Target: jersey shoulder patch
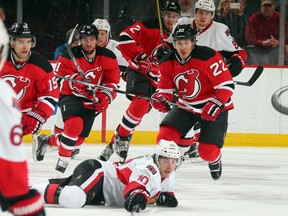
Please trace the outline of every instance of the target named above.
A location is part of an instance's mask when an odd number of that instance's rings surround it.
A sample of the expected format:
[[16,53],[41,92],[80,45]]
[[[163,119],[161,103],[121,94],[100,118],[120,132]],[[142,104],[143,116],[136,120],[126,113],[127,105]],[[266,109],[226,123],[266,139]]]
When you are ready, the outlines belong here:
[[39,67],[45,71],[47,73],[48,73],[53,71],[53,67],[52,66],[43,56],[36,52],[32,51],[31,54],[30,59],[29,57],[28,63],[33,64]]
[[143,26],[144,26],[148,29],[159,29],[159,22],[157,18],[152,18],[154,19],[148,19],[142,22]]
[[197,46],[196,44],[195,48],[192,53],[192,57],[197,59],[205,61],[215,56],[217,51],[215,51],[215,50],[205,46]]
[[164,62],[176,59],[175,50],[173,50],[173,51],[168,54],[167,54],[161,58],[161,60],[159,64],[163,63]]
[[[72,51],[75,58],[79,58],[83,57],[83,53],[81,51],[81,46],[75,46],[77,47],[72,47],[71,50]],[[61,56],[68,59],[72,59],[71,58],[68,52],[67,53],[67,49]]]

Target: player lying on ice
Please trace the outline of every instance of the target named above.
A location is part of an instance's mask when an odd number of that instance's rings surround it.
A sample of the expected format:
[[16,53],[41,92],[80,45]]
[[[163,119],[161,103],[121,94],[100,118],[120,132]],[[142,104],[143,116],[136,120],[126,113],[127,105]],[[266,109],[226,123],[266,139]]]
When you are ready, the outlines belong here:
[[156,205],[168,207],[177,207],[178,201],[174,195],[175,169],[179,163],[180,154],[179,149],[176,143],[172,141],[160,140],[156,148],[156,153],[138,157],[128,160],[124,164],[103,161],[95,159],[85,160],[78,165],[71,176],[67,178],[57,179],[50,179],[48,184],[41,184],[33,185],[32,188],[38,189],[43,195],[46,203],[51,204],[58,204],[64,207],[79,208],[88,205],[97,205],[124,206],[127,211],[132,212],[138,212],[145,209],[147,204],[156,202]]

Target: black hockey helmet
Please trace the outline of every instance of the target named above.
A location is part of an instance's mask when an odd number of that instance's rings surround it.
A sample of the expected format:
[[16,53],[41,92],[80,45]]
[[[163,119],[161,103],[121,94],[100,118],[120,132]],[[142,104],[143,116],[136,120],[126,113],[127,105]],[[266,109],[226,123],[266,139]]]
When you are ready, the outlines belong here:
[[162,16],[166,11],[170,11],[175,12],[179,14],[180,14],[181,10],[179,3],[176,1],[171,0],[167,0],[164,4],[162,10],[161,9],[162,13]]
[[32,46],[33,48],[36,44],[36,39],[32,32],[28,26],[27,23],[15,23],[9,28],[8,32],[10,39],[10,43],[14,43],[15,39],[18,38],[31,38],[32,40]]
[[178,25],[175,29],[172,35],[174,41],[176,40],[187,39],[191,39],[194,44],[195,40],[195,37],[197,33],[197,30],[192,28],[190,24],[186,24],[184,25]]
[[83,25],[79,27],[79,31],[80,39],[84,36],[95,36],[98,41],[98,36],[99,32],[95,25]]

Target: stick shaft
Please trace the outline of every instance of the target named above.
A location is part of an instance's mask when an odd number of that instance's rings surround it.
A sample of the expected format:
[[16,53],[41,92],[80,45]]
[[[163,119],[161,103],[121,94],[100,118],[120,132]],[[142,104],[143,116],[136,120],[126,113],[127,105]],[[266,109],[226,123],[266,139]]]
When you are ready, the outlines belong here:
[[160,35],[161,41],[162,46],[164,46],[164,42],[163,27],[162,23],[161,14],[159,0],[156,0],[157,8],[157,12],[159,24]]
[[[113,92],[118,92],[116,93],[124,94],[128,96],[140,98],[150,101],[159,101],[156,99],[152,98],[141,95],[134,94],[123,91],[119,89],[115,89],[100,85],[96,84],[88,83],[83,81],[71,79],[66,77],[61,76],[56,74],[55,76],[58,78],[63,79],[64,79],[70,82],[74,82],[85,85],[92,88],[92,87],[96,87],[102,89]],[[167,102],[171,105],[174,106],[178,106],[178,107],[183,109],[190,110],[196,113],[200,113],[203,112],[199,109],[193,108],[189,103],[185,104],[185,106],[171,102]]]

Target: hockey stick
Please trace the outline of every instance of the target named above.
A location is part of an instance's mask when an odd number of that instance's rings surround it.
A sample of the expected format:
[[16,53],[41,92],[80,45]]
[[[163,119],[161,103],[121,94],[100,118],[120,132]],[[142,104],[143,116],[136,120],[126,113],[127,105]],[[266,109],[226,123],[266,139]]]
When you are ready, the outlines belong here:
[[263,70],[263,66],[259,65],[256,69],[251,78],[246,82],[234,81],[235,84],[245,86],[252,86],[260,76],[262,74]]
[[158,19],[159,23],[159,27],[161,42],[162,46],[164,46],[164,41],[163,28],[161,16],[160,7],[159,0],[156,0],[157,10]]
[[[114,92],[127,95],[128,96],[140,98],[150,101],[154,101],[156,102],[159,100],[152,98],[148,97],[131,93],[117,89],[110,88],[105,86],[90,83],[78,80],[72,79],[55,74],[56,77],[62,79],[66,80],[70,82],[73,82],[88,86],[88,87],[93,88],[91,87],[96,87],[107,91]],[[166,101],[172,106],[177,106],[180,108],[190,110],[196,113],[201,113],[202,111],[193,107],[189,104],[188,103],[183,106],[182,105]]]

